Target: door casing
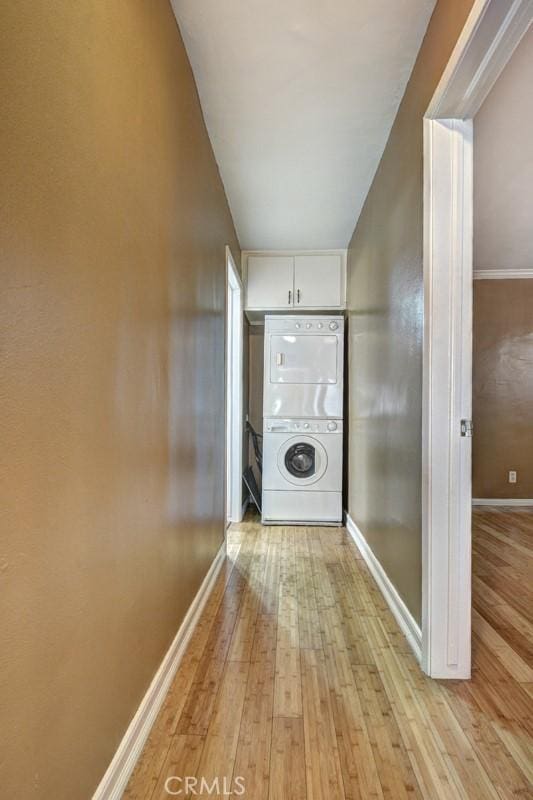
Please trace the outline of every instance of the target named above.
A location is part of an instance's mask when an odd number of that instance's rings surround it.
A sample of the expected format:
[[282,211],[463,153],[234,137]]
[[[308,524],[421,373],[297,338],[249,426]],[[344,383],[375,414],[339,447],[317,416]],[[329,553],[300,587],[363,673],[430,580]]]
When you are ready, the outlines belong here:
[[226,247],[226,415],[226,461],[225,466],[226,482],[226,523],[242,521],[243,513],[242,490],[243,454],[243,346],[243,289],[241,280],[229,247]]
[[461,420],[472,419],[472,284],[473,154],[473,118],[532,21],[533,0],[476,0],[463,30],[424,117],[424,316],[422,477],[422,669],[434,678],[470,678],[471,665],[471,438],[460,436]]

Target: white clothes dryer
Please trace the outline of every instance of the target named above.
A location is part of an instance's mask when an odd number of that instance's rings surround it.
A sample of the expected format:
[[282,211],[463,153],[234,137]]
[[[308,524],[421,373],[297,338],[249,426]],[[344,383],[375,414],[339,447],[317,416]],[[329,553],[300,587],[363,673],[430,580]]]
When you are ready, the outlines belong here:
[[263,418],[280,417],[285,419],[326,417],[342,419],[343,411],[344,319],[340,316],[328,316],[266,315],[265,322]]

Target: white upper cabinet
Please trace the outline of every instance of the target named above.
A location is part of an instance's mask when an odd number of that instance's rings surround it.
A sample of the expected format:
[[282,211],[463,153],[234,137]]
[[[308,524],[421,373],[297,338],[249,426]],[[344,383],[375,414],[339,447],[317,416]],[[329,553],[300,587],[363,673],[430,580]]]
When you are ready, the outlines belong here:
[[247,302],[246,307],[250,309],[283,309],[292,308],[294,292],[294,257],[288,256],[250,255],[247,261]]
[[343,279],[342,260],[340,254],[311,254],[309,255],[296,255],[294,259],[294,273],[295,307],[312,308],[340,308],[343,304],[342,290],[343,286]]
[[243,272],[246,284],[246,310],[252,313],[247,314],[251,321],[260,321],[265,312],[273,310],[282,310],[293,311],[341,310],[345,308],[346,262],[346,251],[304,251],[277,253],[265,252],[243,253]]

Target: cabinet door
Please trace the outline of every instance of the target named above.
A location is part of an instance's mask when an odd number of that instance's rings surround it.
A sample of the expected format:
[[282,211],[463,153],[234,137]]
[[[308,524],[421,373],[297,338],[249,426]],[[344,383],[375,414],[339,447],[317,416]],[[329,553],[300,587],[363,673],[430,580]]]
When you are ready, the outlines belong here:
[[295,256],[295,279],[294,283],[295,295],[295,307],[312,308],[337,308],[343,306],[343,286],[342,262],[340,254],[315,254]]
[[267,309],[292,308],[294,295],[294,258],[283,256],[249,256],[247,263],[247,308]]

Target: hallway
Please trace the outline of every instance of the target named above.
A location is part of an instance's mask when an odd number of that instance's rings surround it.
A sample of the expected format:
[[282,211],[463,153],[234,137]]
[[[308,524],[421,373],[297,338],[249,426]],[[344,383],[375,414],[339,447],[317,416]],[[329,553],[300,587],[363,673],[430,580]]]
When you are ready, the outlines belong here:
[[[360,798],[423,798],[440,800],[530,797],[532,776],[531,701],[533,690],[533,619],[531,615],[531,545],[533,513],[486,508],[474,511],[474,563],[473,676],[470,682],[435,682],[423,675],[357,550],[344,529],[310,528],[264,528],[249,514],[244,522],[229,529],[228,557],[124,796],[130,800],[161,800],[170,796],[164,785],[169,777],[203,776],[209,784],[217,777],[238,795],[242,784],[249,800],[286,800]],[[176,781],[169,788],[183,789]]]
[[[533,800],[533,595],[531,569],[533,526],[533,93],[533,0],[341,0],[337,3],[170,0],[1,0],[1,287],[0,548],[0,800],[166,800],[170,797],[244,797],[248,800]],[[266,527],[246,508],[252,497]],[[524,509],[489,506],[512,501]]]

